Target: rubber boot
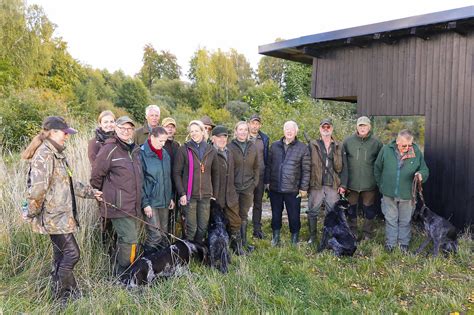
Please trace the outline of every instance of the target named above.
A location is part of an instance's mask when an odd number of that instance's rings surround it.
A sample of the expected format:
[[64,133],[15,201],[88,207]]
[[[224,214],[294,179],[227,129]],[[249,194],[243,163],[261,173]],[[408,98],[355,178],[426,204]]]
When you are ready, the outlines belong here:
[[80,298],[81,294],[77,286],[77,283],[74,277],[72,270],[68,270],[60,268],[59,269],[57,274],[58,278],[56,296],[54,297],[60,301],[62,308],[67,304],[69,300],[74,300]]
[[295,244],[296,246],[299,240],[299,232],[294,232],[296,233],[291,233],[291,245],[295,246]]
[[233,233],[232,232],[231,237],[230,248],[232,249],[233,253],[237,255],[237,256],[241,256],[246,254],[244,250],[243,251],[242,241],[240,233],[240,231],[238,231]]
[[357,230],[357,218],[348,218],[348,224],[351,231],[355,238],[358,239]]
[[247,241],[247,222],[242,220],[240,234],[241,232],[242,245],[243,249],[247,251],[247,252],[251,252],[254,250],[254,246],[248,244]]
[[316,245],[317,231],[317,218],[308,217],[309,236],[308,244]]
[[119,276],[123,274],[134,261],[136,257],[136,244],[119,243],[117,246],[116,261],[115,260],[114,276]]
[[367,219],[367,217],[364,221],[362,229],[363,230],[364,240],[370,240],[373,236],[373,232],[374,220],[372,219]]
[[280,245],[280,234],[281,230],[277,229],[279,230],[274,230],[272,231],[273,237],[272,236],[271,246],[275,247]]

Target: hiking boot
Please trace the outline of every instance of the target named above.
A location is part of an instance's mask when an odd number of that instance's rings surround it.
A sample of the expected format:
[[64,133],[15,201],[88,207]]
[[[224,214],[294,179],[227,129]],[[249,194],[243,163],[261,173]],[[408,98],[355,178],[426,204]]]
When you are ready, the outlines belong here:
[[291,245],[297,245],[297,244],[299,240],[299,232],[294,232],[296,233],[291,233]]
[[272,233],[273,234],[272,237],[271,246],[275,247],[280,245],[280,234],[281,230],[273,230]]
[[238,256],[242,256],[246,254],[243,250],[242,241],[239,230],[238,232],[236,232],[231,234],[231,238],[230,247],[234,254]]
[[400,244],[399,249],[400,247],[400,251],[404,254],[408,254],[409,252],[409,247],[408,245],[404,245]]
[[392,253],[394,250],[394,246],[387,244],[384,246],[385,251],[388,253]]

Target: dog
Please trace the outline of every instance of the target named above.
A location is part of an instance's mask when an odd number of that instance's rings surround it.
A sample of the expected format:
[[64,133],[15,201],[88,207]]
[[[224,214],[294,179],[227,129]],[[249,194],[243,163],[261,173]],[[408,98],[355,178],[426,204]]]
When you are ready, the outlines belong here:
[[215,200],[211,200],[210,221],[208,233],[209,261],[211,267],[218,269],[222,273],[228,273],[228,265],[230,264],[231,260],[229,253],[229,236],[227,232],[226,227],[228,221],[225,216],[222,208]]
[[426,205],[422,205],[420,209],[415,211],[414,220],[420,220],[423,224],[425,232],[427,236],[425,240],[415,252],[415,254],[420,254],[432,240],[433,243],[433,256],[438,256],[440,248],[445,255],[452,253],[457,253],[458,244],[457,240],[458,236],[458,231],[448,220],[431,211]]
[[336,256],[352,256],[357,248],[356,238],[352,233],[347,222],[344,211],[349,208],[349,202],[346,200],[339,200],[327,214],[324,221],[323,235],[318,249],[318,253],[326,249],[332,250]]
[[206,263],[208,254],[207,247],[197,242],[186,240],[177,240],[175,243],[157,252],[146,255],[135,261],[128,271],[121,278],[122,284],[129,288],[133,288],[150,283],[157,278],[168,278],[175,275],[179,275],[188,265],[192,257],[195,257],[198,261]]

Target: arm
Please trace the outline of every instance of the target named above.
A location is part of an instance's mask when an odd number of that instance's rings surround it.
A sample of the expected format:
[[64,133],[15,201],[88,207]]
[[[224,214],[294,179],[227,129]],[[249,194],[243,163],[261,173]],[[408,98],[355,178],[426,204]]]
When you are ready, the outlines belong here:
[[256,146],[252,146],[254,147],[256,152],[254,161],[253,165],[254,183],[254,185],[255,189],[258,185],[260,178],[260,167],[259,169],[260,163],[260,158],[262,158],[264,157],[260,157],[256,149]]
[[97,155],[99,147],[100,148],[96,143],[95,139],[91,139],[88,144],[88,158],[91,165],[92,165]]
[[383,148],[382,148],[379,153],[374,165],[374,175],[377,185],[380,189],[380,185],[383,167],[384,160],[383,157],[385,149]]
[[213,159],[211,167],[211,176],[212,186],[213,192],[212,197],[216,198],[218,196],[219,190],[219,167],[217,153],[215,153]]
[[143,172],[142,172],[144,176],[143,177],[143,181],[141,197],[141,207],[142,209],[145,208],[151,204],[149,197],[146,192],[145,187],[145,180],[146,182],[145,173],[145,165],[144,159],[142,153],[142,151],[140,151],[140,158]]
[[93,188],[100,189],[102,188],[103,180],[108,173],[110,169],[111,155],[113,154],[109,154],[111,146],[103,146],[99,151],[97,155],[96,159],[93,164],[91,174],[90,183]]
[[308,191],[309,187],[311,168],[311,161],[309,147],[305,145],[305,149],[302,158],[301,171],[302,173],[300,185],[300,190],[304,191]]
[[264,184],[269,184],[270,182],[270,176],[272,165],[273,154],[272,153],[272,146],[271,146],[268,152],[268,163],[265,168],[264,180]]
[[183,182],[183,172],[185,167],[186,153],[186,146],[181,146],[183,147],[180,147],[175,158],[174,164],[173,167],[173,177],[178,197],[185,196],[186,194],[185,187],[184,189]]
[[341,154],[342,152],[342,170],[340,175],[341,183],[341,187],[345,189],[347,189],[348,181],[348,167],[347,156],[346,151],[344,145],[342,148]]
[[41,214],[42,207],[47,191],[49,187],[53,171],[54,166],[53,155],[45,152],[44,154],[39,154],[35,155],[32,161],[30,162],[29,185],[27,196],[29,211],[28,216],[31,217]]

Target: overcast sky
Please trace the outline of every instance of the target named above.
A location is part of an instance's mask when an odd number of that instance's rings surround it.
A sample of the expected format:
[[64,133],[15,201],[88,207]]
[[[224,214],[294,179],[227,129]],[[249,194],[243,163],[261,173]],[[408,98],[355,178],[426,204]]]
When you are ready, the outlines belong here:
[[302,1],[294,0],[251,0],[226,1],[222,0],[169,0],[165,1],[139,0],[79,0],[27,0],[28,4],[38,4],[43,7],[49,19],[57,25],[56,36],[60,36],[68,43],[69,51],[80,62],[96,68],[107,69],[112,72],[121,68],[126,74],[133,75],[139,71],[142,61],[143,47],[149,42],[158,50],[167,50],[176,55],[184,73],[187,73],[190,58],[199,47],[205,47],[211,50],[234,48],[245,55],[255,69],[261,56],[258,52],[258,46],[273,42],[277,38],[287,39],[339,29],[472,5],[474,0],[380,0],[376,1],[360,0],[325,0]]

